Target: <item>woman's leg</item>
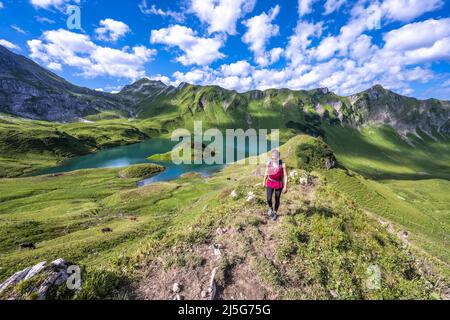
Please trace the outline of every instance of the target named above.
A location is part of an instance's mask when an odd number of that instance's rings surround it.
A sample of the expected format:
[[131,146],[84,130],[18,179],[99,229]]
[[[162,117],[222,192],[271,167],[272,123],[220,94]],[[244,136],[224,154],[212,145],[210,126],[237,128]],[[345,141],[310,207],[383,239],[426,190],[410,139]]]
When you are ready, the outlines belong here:
[[278,212],[279,206],[280,208],[281,201],[280,201],[281,199],[282,189],[279,189],[275,190],[275,212]]
[[275,190],[269,187],[267,187],[267,203],[270,208],[273,209],[273,202],[272,200],[273,196],[273,191]]

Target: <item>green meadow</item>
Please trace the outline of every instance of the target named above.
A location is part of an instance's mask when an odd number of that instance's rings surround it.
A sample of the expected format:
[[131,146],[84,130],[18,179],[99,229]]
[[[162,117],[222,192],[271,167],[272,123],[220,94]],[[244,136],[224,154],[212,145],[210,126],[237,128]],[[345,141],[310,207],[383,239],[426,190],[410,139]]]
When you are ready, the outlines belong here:
[[359,131],[348,128],[336,127],[330,127],[326,129],[326,140],[332,147],[342,165],[361,175],[332,172],[329,177],[339,188],[351,196],[367,210],[389,220],[411,232],[410,238],[413,243],[446,263],[450,261],[449,239],[450,229],[450,146],[447,138],[437,135],[438,139],[433,139],[423,133],[418,136],[408,135],[409,144],[390,127],[380,127],[368,126]]
[[[138,289],[155,279],[143,272],[154,267],[159,278],[205,271],[204,260],[209,261],[202,248],[218,241],[225,244],[224,259],[218,267],[222,298],[230,298],[232,290],[240,291],[228,277],[242,277],[241,270],[247,270],[265,298],[320,299],[438,299],[442,297],[442,279],[448,284],[450,209],[449,143],[443,136],[435,140],[426,136],[410,137],[409,144],[391,128],[368,126],[358,131],[347,127],[323,125],[325,141],[335,153],[340,167],[329,171],[319,169],[312,171],[315,181],[313,188],[304,188],[297,180],[291,181],[291,191],[285,195],[280,220],[272,226],[265,217],[264,191],[260,186],[260,167],[253,165],[231,165],[207,179],[192,173],[172,181],[137,187],[137,182],[163,169],[149,165],[140,165],[127,168],[82,170],[56,175],[30,176],[35,170],[51,166],[65,159],[116,145],[129,144],[165,134],[162,117],[130,121],[107,114],[90,119],[95,123],[52,124],[6,117],[0,119],[0,135],[1,141],[0,178],[0,282],[17,271],[41,261],[63,257],[84,267],[84,285],[79,292],[58,292],[55,299],[140,298],[168,298],[164,296],[147,296]],[[282,155],[289,168],[305,175],[297,151],[300,146],[315,145],[315,137],[297,135],[299,128],[284,128],[282,132]],[[364,284],[368,268],[374,264],[380,266],[384,275],[384,285],[379,291],[368,291]],[[272,116],[262,109],[258,121],[262,124]],[[229,236],[217,237],[216,228],[231,230]],[[36,250],[20,249],[20,244],[34,242]],[[198,298],[198,293],[187,292],[189,298]],[[250,191],[255,197],[250,203],[246,199]],[[32,299],[25,290],[17,294]],[[260,298],[256,293],[247,298]],[[113,232],[102,232],[107,227]]]

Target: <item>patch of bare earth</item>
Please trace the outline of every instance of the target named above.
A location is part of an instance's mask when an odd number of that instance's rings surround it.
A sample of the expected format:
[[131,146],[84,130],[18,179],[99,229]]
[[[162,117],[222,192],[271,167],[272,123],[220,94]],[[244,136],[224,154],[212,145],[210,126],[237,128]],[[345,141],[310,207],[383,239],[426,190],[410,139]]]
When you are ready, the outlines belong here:
[[314,200],[314,183],[304,186],[294,186],[282,199],[282,208],[279,219],[275,222],[269,219],[263,209],[249,204],[233,214],[224,224],[216,229],[206,243],[194,246],[182,252],[185,257],[189,257],[194,263],[187,262],[182,266],[169,267],[165,266],[165,259],[172,259],[181,253],[176,250],[149,263],[141,269],[138,281],[133,289],[135,299],[161,300],[186,299],[191,300],[228,299],[259,300],[271,300],[280,298],[279,289],[261,276],[261,271],[253,261],[260,259],[267,261],[279,270],[283,270],[283,262],[277,262],[276,253],[283,220],[287,215],[295,213],[300,206],[309,206]]

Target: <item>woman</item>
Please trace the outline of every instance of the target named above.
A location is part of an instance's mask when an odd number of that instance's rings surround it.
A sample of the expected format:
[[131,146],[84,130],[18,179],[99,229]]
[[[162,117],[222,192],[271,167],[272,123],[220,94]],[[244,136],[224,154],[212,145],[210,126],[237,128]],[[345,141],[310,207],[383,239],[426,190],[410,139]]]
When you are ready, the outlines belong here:
[[[267,187],[267,202],[269,207],[268,216],[272,218],[273,221],[276,221],[278,217],[278,212],[280,205],[280,201],[282,192],[287,194],[288,180],[288,175],[286,166],[280,158],[280,154],[278,150],[273,150],[271,154],[271,159],[267,164],[263,182],[263,187]],[[273,205],[273,195],[275,195],[275,208]]]

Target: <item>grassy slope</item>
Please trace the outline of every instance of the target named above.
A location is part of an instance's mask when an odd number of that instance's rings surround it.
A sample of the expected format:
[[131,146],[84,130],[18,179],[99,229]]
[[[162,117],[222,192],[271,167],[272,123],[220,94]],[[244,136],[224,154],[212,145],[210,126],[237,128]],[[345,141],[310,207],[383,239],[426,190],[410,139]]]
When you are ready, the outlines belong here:
[[437,141],[425,137],[425,141],[413,136],[409,136],[416,147],[412,147],[391,128],[386,126],[379,127],[367,126],[358,131],[347,127],[336,126],[330,127],[324,127],[326,132],[326,140],[332,147],[346,167],[360,173],[369,178],[380,180],[392,178],[403,180],[416,180],[433,178],[450,179],[449,165],[450,161],[450,138]]
[[28,120],[8,116],[0,118],[0,177],[14,177],[28,174],[43,168],[53,166],[58,162],[68,158],[89,153],[101,149],[113,146],[136,143],[153,136],[158,136],[166,132],[159,124],[149,120],[131,121],[124,119],[99,120],[94,123],[76,123],[62,124]]
[[[209,243],[218,225],[230,228],[243,227],[245,231],[241,245],[252,243],[257,249],[246,248],[236,253],[243,258],[242,263],[252,269],[275,297],[308,298],[331,298],[330,292],[336,291],[340,298],[430,298],[433,290],[427,287],[427,282],[418,269],[413,253],[404,248],[396,238],[378,226],[377,222],[366,217],[358,204],[323,179],[310,204],[305,205],[299,193],[301,189],[298,185],[285,200],[289,217],[282,217],[275,247],[277,259],[264,256],[258,248],[258,226],[262,226],[264,210],[264,190],[254,186],[261,180],[253,174],[256,167],[252,165],[234,165],[206,180],[196,176],[139,188],[135,187],[136,179],[118,179],[118,169],[86,170],[69,173],[61,176],[3,179],[0,184],[0,223],[2,227],[0,237],[0,280],[22,268],[36,262],[62,257],[85,265],[88,271],[83,289],[77,298],[104,297],[119,285],[118,279],[135,276],[136,267],[164,259],[166,268],[195,268],[199,260],[189,254],[188,247]],[[374,263],[381,264],[387,281],[382,291],[367,292],[364,288],[367,267]],[[289,141],[282,149],[288,166],[297,166],[292,152],[297,144],[308,141],[311,137],[301,136]],[[19,243],[34,241],[38,249],[31,251],[18,250]],[[254,191],[257,201],[250,203],[244,201],[248,191]],[[228,196],[233,189],[238,190],[238,197],[235,201]],[[114,232],[105,234],[100,231],[109,226]],[[295,283],[303,283],[302,289]]]
[[415,145],[415,148],[408,144],[389,127],[365,127],[360,131],[356,131],[349,128],[333,127],[326,129],[327,142],[332,146],[337,155],[339,161],[345,166],[361,174],[369,179],[351,177],[343,173],[330,175],[330,179],[342,190],[352,197],[366,209],[382,217],[386,218],[411,232],[411,238],[414,243],[447,263],[450,261],[450,252],[448,248],[448,236],[450,232],[449,209],[450,198],[449,194],[450,186],[450,149],[448,141],[443,137],[437,141],[433,140],[426,136],[421,140],[413,136],[409,137]]

